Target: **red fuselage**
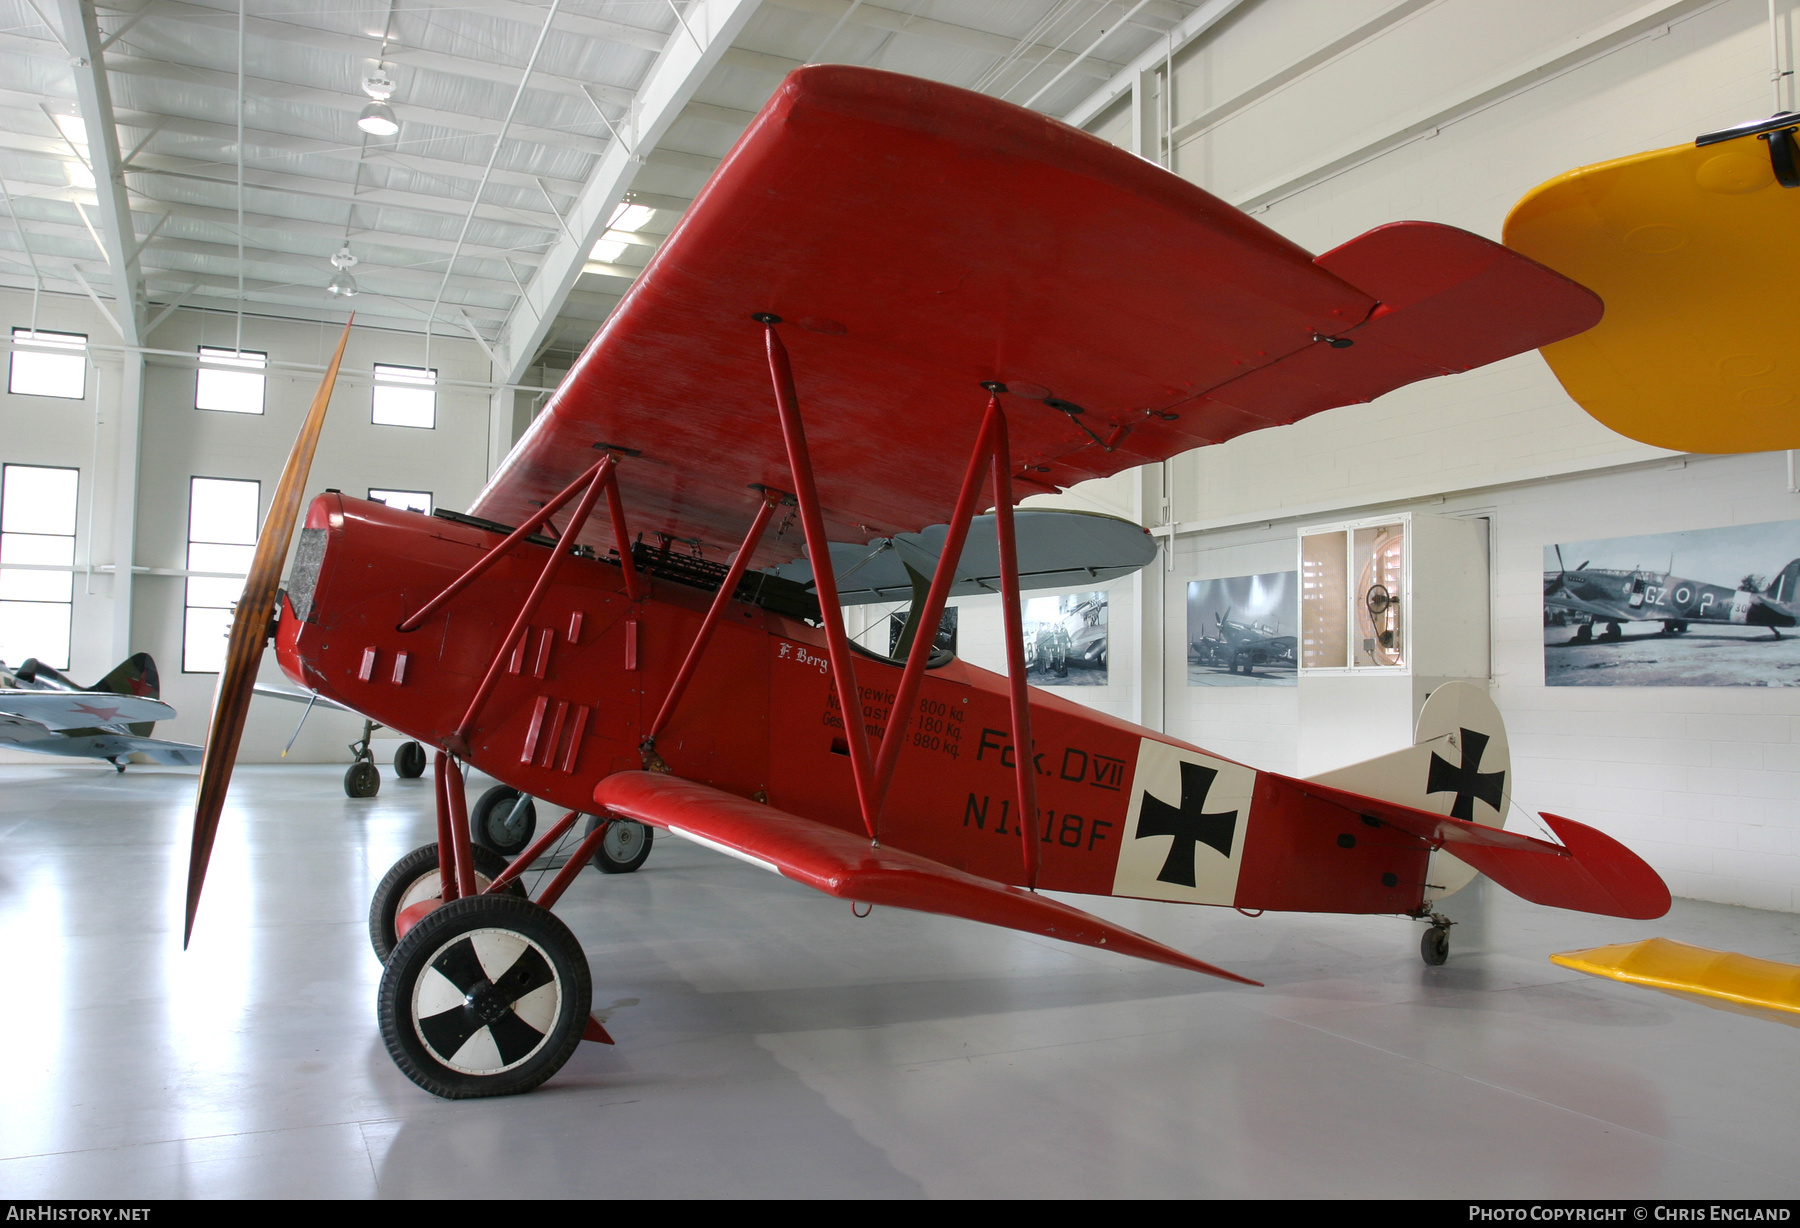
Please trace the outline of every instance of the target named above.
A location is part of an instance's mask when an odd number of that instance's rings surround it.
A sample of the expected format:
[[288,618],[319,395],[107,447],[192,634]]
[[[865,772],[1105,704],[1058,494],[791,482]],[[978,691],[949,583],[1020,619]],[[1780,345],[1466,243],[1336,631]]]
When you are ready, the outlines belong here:
[[[315,498],[276,640],[281,667],[293,680],[426,744],[442,746],[456,728],[550,549],[526,541],[412,633],[396,627],[501,540],[499,533],[332,493]],[[1075,893],[1136,895],[1288,910],[1405,913],[1420,907],[1427,852],[1414,842],[1377,839],[1338,810],[1313,804],[1273,773],[1254,772],[1254,799],[1223,836],[1234,862],[1235,890],[1224,899],[1133,888],[1116,871],[1137,812],[1131,801],[1146,744],[1190,749],[1178,741],[1036,690],[1031,693],[1041,887]],[[482,770],[530,795],[576,811],[592,810],[595,785],[613,772],[643,769],[642,736],[662,703],[713,595],[646,575],[647,596],[633,602],[615,561],[568,557],[472,726],[468,759]],[[864,831],[820,629],[749,604],[733,602],[654,750],[674,774],[850,831]],[[879,824],[881,842],[1005,883],[1023,882],[1007,685],[1002,676],[956,661],[928,671]],[[883,735],[901,670],[881,658],[857,657],[863,721],[873,741]]]

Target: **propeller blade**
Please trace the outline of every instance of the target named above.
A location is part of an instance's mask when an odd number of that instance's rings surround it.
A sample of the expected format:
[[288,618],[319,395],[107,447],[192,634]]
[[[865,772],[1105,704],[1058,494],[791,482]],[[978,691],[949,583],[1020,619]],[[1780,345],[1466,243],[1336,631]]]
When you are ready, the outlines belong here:
[[201,891],[249,706],[285,560],[325,414],[354,319],[352,314],[288,457],[260,533],[229,633],[226,661],[220,675],[200,773],[187,884],[184,950],[191,938]]

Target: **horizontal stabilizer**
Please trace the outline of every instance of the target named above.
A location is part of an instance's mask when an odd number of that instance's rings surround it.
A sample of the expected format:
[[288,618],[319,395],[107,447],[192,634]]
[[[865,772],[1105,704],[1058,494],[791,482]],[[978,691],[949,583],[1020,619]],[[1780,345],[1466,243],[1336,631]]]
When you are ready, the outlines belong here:
[[1516,895],[1535,903],[1586,912],[1637,919],[1652,919],[1666,915],[1672,899],[1659,874],[1633,852],[1607,835],[1578,822],[1547,813],[1541,816],[1560,841],[1561,845],[1304,781],[1289,781],[1289,785],[1300,792],[1369,817],[1414,836],[1436,848],[1445,848]]
[[196,745],[143,737],[132,737],[119,739],[127,753],[143,754],[155,762],[171,766],[198,766],[202,761],[205,748]]
[[1172,948],[1044,896],[1013,888],[898,849],[874,847],[863,837],[670,775],[631,771],[610,775],[596,787],[594,799],[601,808],[684,836],[838,898],[959,917],[1100,948],[1250,985],[1257,982],[1192,958]]
[[80,692],[0,690],[0,712],[34,722],[52,730],[83,729],[128,723],[160,721],[173,718],[177,712],[166,703],[143,696],[121,695],[108,692]]
[[1800,1027],[1800,966],[1693,946],[1660,937],[1549,956],[1553,963],[1586,973],[1686,997],[1708,1006],[1750,1014]]

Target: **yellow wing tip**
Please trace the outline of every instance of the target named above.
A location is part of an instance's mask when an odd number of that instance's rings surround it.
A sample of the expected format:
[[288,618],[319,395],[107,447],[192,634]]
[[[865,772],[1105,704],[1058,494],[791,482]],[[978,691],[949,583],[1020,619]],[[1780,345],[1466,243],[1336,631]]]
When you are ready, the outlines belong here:
[[1553,954],[1549,957],[1552,963],[1588,974],[1690,998],[1705,1005],[1744,1012],[1800,1026],[1800,965],[1709,949],[1662,938],[1650,938],[1635,942]]

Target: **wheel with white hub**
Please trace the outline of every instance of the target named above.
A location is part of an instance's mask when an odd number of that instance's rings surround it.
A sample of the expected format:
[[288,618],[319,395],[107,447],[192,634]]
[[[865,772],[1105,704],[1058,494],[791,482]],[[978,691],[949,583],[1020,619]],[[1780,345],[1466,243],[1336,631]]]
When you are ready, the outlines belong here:
[[[389,870],[375,890],[369,911],[369,931],[372,947],[378,959],[385,963],[396,944],[396,917],[407,907],[442,896],[437,843],[432,843],[416,849],[402,858]],[[506,869],[508,864],[505,858],[487,848],[473,845],[477,891],[485,891],[490,882]],[[526,891],[522,883],[515,880],[502,890],[516,897],[525,898]]]
[[384,969],[377,1001],[382,1036],[394,1061],[410,1079],[436,1096],[453,1099],[521,1093],[535,1088],[559,1070],[580,1043],[591,1008],[591,976],[582,947],[565,925],[547,909],[514,897],[493,894],[454,901],[428,914],[401,939]]
[[[643,865],[649,855],[653,840],[653,829],[636,821],[625,819],[613,819],[607,833],[592,858],[592,863],[604,873],[617,874],[634,872]],[[588,816],[584,834],[591,834],[603,820],[597,816]]]

